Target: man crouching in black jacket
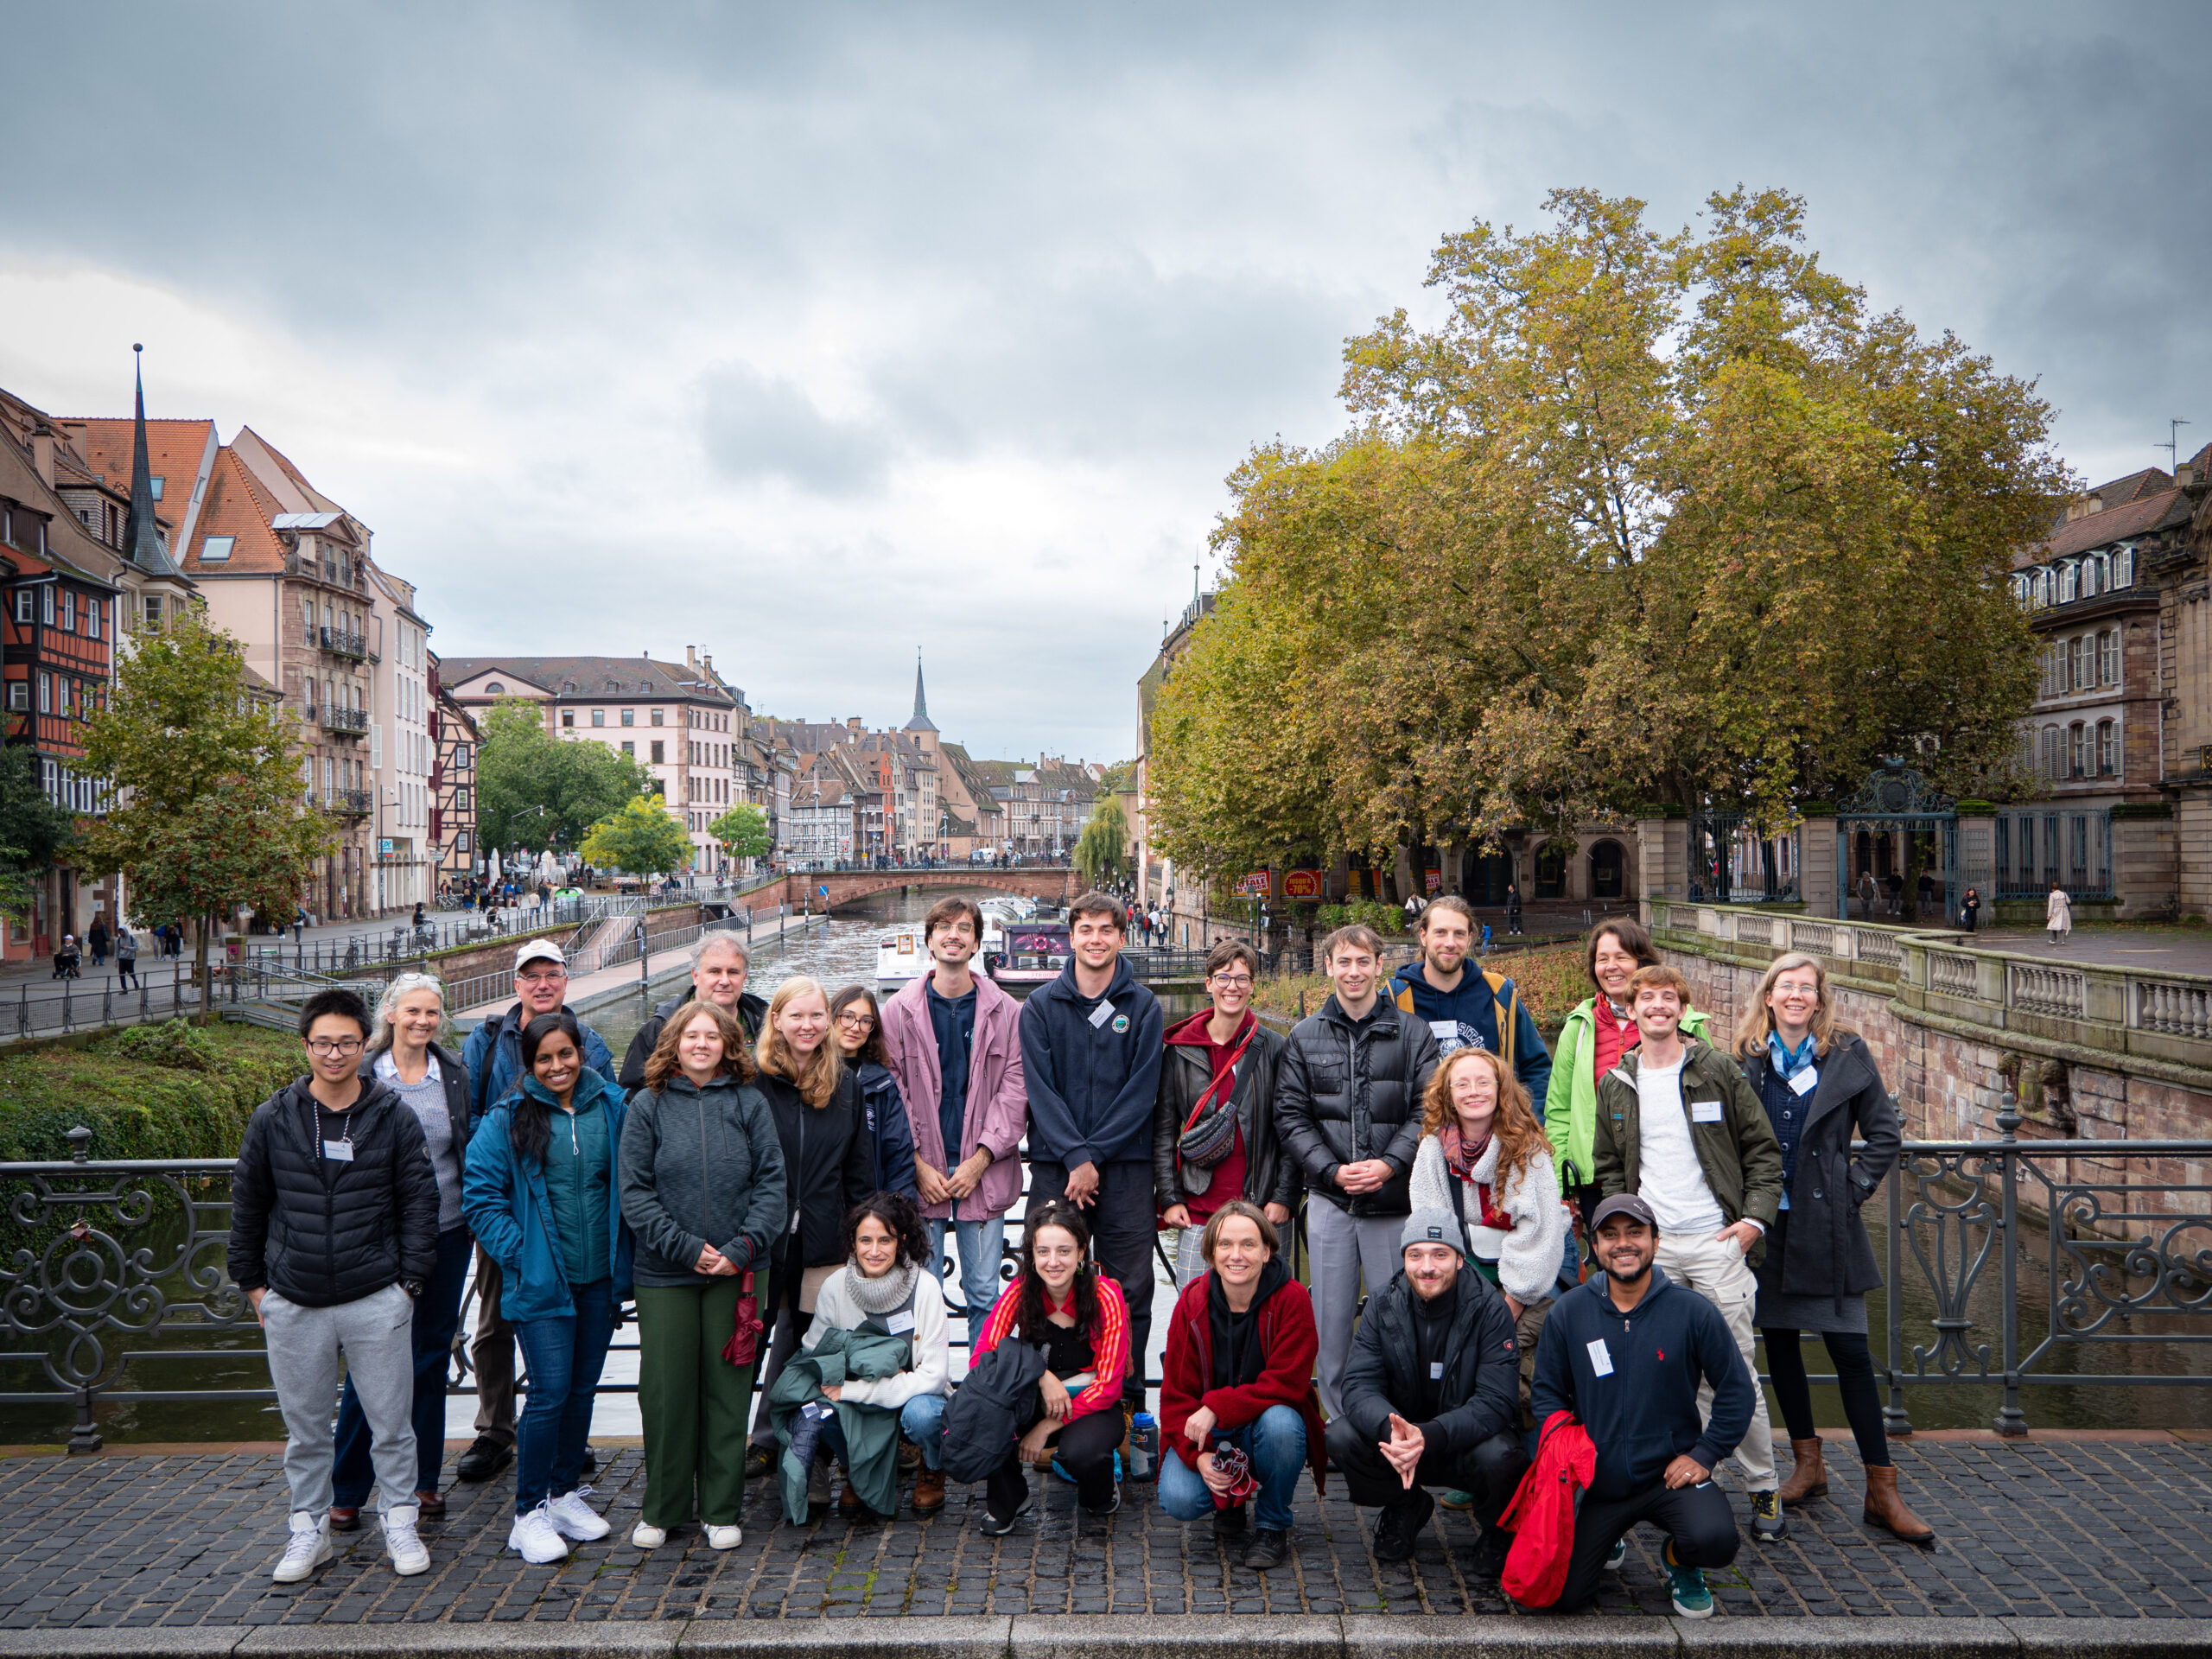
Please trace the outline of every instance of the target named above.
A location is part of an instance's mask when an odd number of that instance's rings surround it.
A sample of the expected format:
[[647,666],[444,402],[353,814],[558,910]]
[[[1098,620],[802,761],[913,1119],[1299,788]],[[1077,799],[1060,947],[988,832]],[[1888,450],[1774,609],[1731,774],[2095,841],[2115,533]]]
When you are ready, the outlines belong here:
[[1478,1274],[1462,1272],[1463,1232],[1451,1213],[1421,1210],[1408,1218],[1402,1236],[1402,1271],[1367,1302],[1343,1376],[1343,1411],[1325,1433],[1329,1462],[1343,1471],[1354,1503],[1382,1506],[1372,1546],[1378,1561],[1408,1561],[1434,1505],[1428,1487],[1459,1488],[1470,1493],[1483,1535],[1472,1571],[1494,1580],[1503,1568],[1509,1541],[1496,1524],[1529,1464],[1517,1433],[1518,1363],[1514,1319],[1499,1294]]
[[333,1496],[334,1415],[341,1353],[370,1426],[385,1543],[397,1573],[426,1572],[430,1561],[416,1532],[416,1449],[413,1427],[412,1305],[436,1266],[439,1200],[435,1172],[417,1115],[389,1087],[358,1069],[371,1027],[367,1007],[353,991],[333,988],[308,998],[298,1021],[309,1071],[255,1109],[232,1177],[228,1274],[251,1303],[264,1330],[267,1361],[289,1434],[283,1465],[290,1493],[290,1537],[272,1575],[280,1583],[300,1581],[332,1556],[326,1515]]

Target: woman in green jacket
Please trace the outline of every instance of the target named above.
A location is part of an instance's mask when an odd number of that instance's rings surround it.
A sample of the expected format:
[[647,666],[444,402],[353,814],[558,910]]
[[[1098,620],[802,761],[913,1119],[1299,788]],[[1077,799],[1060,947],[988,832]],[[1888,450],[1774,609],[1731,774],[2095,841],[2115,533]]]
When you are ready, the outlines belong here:
[[[1661,958],[1647,931],[1631,918],[1619,916],[1598,922],[1586,940],[1586,972],[1597,992],[1569,1014],[1556,1045],[1544,1110],[1544,1123],[1563,1196],[1581,1217],[1586,1217],[1599,1198],[1594,1173],[1593,1145],[1598,1081],[1639,1038],[1627,1008],[1627,985],[1639,968],[1659,965]],[[1575,1224],[1570,1224],[1560,1277],[1563,1290],[1580,1281],[1581,1253]],[[1680,1027],[1684,1035],[1704,1038],[1707,1017],[1694,1009],[1685,1012]]]

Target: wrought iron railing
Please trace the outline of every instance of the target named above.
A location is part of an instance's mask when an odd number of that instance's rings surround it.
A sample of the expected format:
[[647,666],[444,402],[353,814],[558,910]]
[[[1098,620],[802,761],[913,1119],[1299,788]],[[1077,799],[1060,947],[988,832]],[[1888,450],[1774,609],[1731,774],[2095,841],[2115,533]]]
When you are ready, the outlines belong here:
[[14,1038],[60,1035],[75,1032],[161,1021],[197,1012],[200,1001],[199,989],[182,964],[171,961],[133,973],[133,985],[121,985],[120,976],[101,971],[96,978],[22,982],[14,999],[0,1002],[0,1036]]

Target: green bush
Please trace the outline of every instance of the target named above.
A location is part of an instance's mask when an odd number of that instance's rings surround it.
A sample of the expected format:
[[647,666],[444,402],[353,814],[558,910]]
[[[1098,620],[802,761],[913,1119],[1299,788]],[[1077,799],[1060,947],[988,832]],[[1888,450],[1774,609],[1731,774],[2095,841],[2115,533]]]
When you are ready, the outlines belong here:
[[1405,914],[1398,906],[1379,900],[1357,899],[1344,903],[1321,905],[1315,909],[1315,925],[1324,933],[1351,924],[1363,924],[1388,939],[1404,932]]
[[113,1033],[81,1046],[51,1046],[0,1058],[0,1161],[54,1160],[73,1155],[67,1132],[80,1124],[93,1131],[87,1155],[94,1159],[226,1158],[234,1156],[255,1106],[302,1074],[303,1065],[297,1040],[283,1033],[248,1026],[217,1025],[200,1031],[147,1027]]

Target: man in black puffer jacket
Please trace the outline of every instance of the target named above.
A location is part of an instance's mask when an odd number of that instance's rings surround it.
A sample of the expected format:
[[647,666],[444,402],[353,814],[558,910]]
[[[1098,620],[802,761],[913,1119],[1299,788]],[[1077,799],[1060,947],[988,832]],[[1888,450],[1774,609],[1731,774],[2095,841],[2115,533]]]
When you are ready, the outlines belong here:
[[1336,930],[1323,944],[1322,960],[1335,988],[1318,1014],[1299,1023],[1285,1043],[1275,1080],[1277,1130],[1316,1199],[1306,1209],[1312,1289],[1319,1339],[1318,1382],[1323,1405],[1332,1419],[1343,1413],[1340,1387],[1363,1273],[1371,1296],[1400,1269],[1399,1234],[1410,1208],[1407,1183],[1421,1139],[1421,1095],[1440,1058],[1436,1040],[1426,1024],[1380,995],[1380,939],[1372,929],[1355,924]]
[[367,1008],[354,992],[334,988],[308,998],[299,1018],[310,1072],[256,1109],[232,1179],[228,1271],[263,1324],[268,1363],[289,1433],[284,1465],[290,1494],[290,1540],[273,1573],[278,1582],[299,1581],[331,1557],[327,1512],[332,1500],[333,1417],[341,1352],[370,1426],[384,1534],[397,1572],[425,1572],[429,1560],[416,1532],[416,1448],[413,1429],[412,1304],[435,1268],[439,1206],[437,1182],[418,1117],[395,1092],[357,1068],[371,1029]]
[[619,1073],[619,1086],[629,1092],[643,1088],[646,1065],[664,1030],[666,1020],[686,1003],[696,998],[713,1002],[736,1018],[748,1039],[758,1039],[765,1020],[766,1005],[763,998],[744,991],[749,974],[749,953],[742,938],[734,932],[717,930],[703,932],[691,950],[691,983],[683,994],[658,1004],[629,1045]]

